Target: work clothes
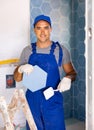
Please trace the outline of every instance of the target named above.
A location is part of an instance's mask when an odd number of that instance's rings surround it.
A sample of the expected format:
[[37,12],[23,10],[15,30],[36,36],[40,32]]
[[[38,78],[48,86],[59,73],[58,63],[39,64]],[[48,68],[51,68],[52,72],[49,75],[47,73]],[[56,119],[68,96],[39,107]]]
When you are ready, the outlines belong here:
[[[53,87],[53,89],[56,89],[60,81],[60,76],[58,67],[60,66],[62,62],[62,58],[63,54],[62,50],[58,42],[53,42],[51,46],[51,49],[49,54],[37,53],[36,48],[36,43],[33,43],[31,44],[32,48],[32,54],[30,55],[28,63],[32,65],[37,65],[45,71],[47,72],[47,78],[46,85],[43,89],[33,92],[28,89],[26,93],[26,97],[31,110],[36,124],[38,129],[39,130],[65,130],[64,116],[63,107],[63,98],[62,94],[58,91],[55,92],[54,97],[53,95],[50,99],[46,100],[43,94],[43,91],[50,87]],[[59,55],[58,64],[57,62],[54,53],[54,51],[56,47],[57,44],[59,47]],[[27,130],[31,130],[30,129],[27,123]],[[33,80],[32,82],[34,82]],[[36,80],[35,82],[37,82]]]

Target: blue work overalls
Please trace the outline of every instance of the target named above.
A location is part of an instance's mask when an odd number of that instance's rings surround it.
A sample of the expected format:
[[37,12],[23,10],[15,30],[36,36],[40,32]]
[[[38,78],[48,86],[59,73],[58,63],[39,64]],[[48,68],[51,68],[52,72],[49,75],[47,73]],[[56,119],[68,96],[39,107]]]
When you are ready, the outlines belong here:
[[[64,116],[63,109],[63,99],[62,94],[58,91],[55,92],[54,97],[53,95],[50,99],[46,100],[43,94],[43,91],[50,87],[54,87],[52,88],[56,89],[58,84],[60,81],[60,76],[59,72],[58,65],[61,64],[62,60],[62,50],[59,44],[57,43],[52,42],[51,49],[49,54],[37,53],[36,50],[36,43],[31,44],[32,48],[32,54],[30,55],[28,63],[33,65],[37,65],[43,69],[43,70],[47,72],[47,80],[45,88],[42,89],[37,91],[33,92],[29,90],[27,90],[26,95],[27,100],[33,115],[35,122],[37,126],[38,130],[65,130]],[[59,46],[59,62],[57,63],[54,53],[55,48],[56,48],[56,43]],[[27,130],[31,130],[30,129],[27,123]],[[32,82],[34,82],[33,80]],[[35,82],[37,82],[36,80]]]

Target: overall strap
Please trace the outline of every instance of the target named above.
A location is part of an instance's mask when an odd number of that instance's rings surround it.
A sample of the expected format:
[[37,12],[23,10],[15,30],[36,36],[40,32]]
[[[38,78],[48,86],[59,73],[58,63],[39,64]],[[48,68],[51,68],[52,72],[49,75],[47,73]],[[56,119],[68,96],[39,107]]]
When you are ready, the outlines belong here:
[[62,65],[62,61],[63,53],[62,49],[59,43],[57,42],[55,43],[58,45],[59,49],[59,54],[58,65],[61,66]]
[[[51,46],[50,54],[53,54],[56,47],[56,43],[58,45],[59,49],[59,54],[58,65],[61,66],[62,62],[63,52],[61,47],[59,43],[57,42],[53,42]],[[36,43],[31,43],[33,55],[34,54],[36,53]]]
[[36,52],[36,43],[31,43],[32,53],[35,54]]
[[53,54],[56,47],[56,46],[55,42],[52,42],[50,53],[51,54]]

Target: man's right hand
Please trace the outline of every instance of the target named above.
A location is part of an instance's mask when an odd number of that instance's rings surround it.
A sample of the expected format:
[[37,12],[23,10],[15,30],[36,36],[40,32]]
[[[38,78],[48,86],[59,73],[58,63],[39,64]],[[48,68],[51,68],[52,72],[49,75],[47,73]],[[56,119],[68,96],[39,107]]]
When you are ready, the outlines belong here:
[[21,73],[26,73],[28,76],[33,70],[33,66],[29,64],[24,64],[26,65],[22,65],[18,68],[18,72]]
[[57,90],[60,90],[58,91],[63,92],[69,90],[71,87],[71,79],[66,77],[64,77],[60,82],[57,88]]

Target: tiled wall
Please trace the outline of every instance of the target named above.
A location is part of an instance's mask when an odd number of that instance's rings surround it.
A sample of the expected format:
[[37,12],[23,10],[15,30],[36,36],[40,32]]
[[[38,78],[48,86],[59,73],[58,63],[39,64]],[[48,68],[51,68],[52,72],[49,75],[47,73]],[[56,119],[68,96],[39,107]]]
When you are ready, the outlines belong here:
[[72,41],[74,41],[74,44],[72,45],[73,42],[71,42],[71,49],[73,45],[74,47],[75,45],[75,47],[74,51],[70,51],[72,52],[72,55],[74,62],[78,75],[77,76],[77,80],[76,80],[72,93],[73,91],[73,97],[72,95],[73,101],[73,116],[81,120],[85,120],[85,90],[86,86],[85,85],[85,55],[84,57],[85,49],[85,45],[84,41],[85,37],[85,29],[84,31],[85,23],[85,0],[71,0],[73,1],[72,4],[72,17],[73,15],[72,21],[72,25],[74,29],[74,32],[72,34]]
[[50,16],[52,20],[52,26],[53,30],[52,32],[51,39],[55,41],[58,41],[66,47],[67,47],[71,54],[74,65],[78,73],[77,79],[72,85],[72,86],[71,90],[64,93],[64,106],[65,118],[68,118],[73,116],[79,119],[84,119],[85,117],[84,110],[85,112],[85,62],[84,53],[85,49],[84,42],[84,35],[85,37],[84,26],[85,23],[84,18],[84,1],[82,0],[30,0],[30,13],[31,19],[30,17],[31,29],[30,34],[31,42],[35,42],[36,39],[33,31],[33,27],[32,24],[35,17],[40,14],[45,14]]

